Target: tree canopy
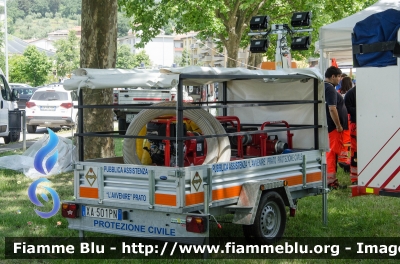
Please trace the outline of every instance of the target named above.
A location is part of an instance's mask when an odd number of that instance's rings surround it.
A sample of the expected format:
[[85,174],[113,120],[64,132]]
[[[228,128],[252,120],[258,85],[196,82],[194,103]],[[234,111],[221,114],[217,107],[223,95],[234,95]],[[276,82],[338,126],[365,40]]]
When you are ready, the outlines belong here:
[[127,45],[120,45],[119,47],[118,45],[117,52],[116,67],[122,69],[130,69],[134,68],[134,65],[135,61],[134,56],[130,51],[130,47]]
[[[228,67],[236,67],[237,54],[240,47],[247,47],[250,42],[248,35],[249,29],[249,23],[252,17],[258,15],[269,15],[272,24],[290,24],[292,13],[302,11],[311,11],[313,15],[312,22],[313,31],[312,36],[313,42],[318,39],[318,31],[321,26],[339,20],[356,12],[376,2],[378,0],[323,0],[319,1],[311,0],[296,1],[264,0],[257,1],[251,0],[211,0],[193,1],[171,0],[145,1],[141,0],[118,0],[121,9],[128,17],[132,17],[131,25],[142,40],[137,46],[143,46],[159,33],[160,29],[168,25],[171,20],[176,22],[175,32],[184,33],[191,31],[197,31],[201,39],[212,38],[216,42],[227,49],[228,57]],[[314,51],[313,46],[307,51],[296,51],[292,53],[292,57],[297,58],[309,57]],[[271,45],[266,55],[273,60],[275,49],[273,45],[275,36],[271,36]]]
[[149,55],[144,51],[146,50],[142,50],[135,54],[134,57],[134,68],[139,67],[143,67],[141,66],[147,67],[151,66],[151,63]]
[[141,51],[136,54],[132,54],[129,46],[125,44],[126,45],[122,45],[118,46],[117,53],[117,57],[116,66],[117,68],[126,69],[131,69],[141,67],[143,62],[145,68],[151,66],[151,62],[149,57],[144,50]]
[[51,69],[52,64],[44,52],[43,53],[39,52],[35,46],[28,46],[23,55],[22,67],[22,71],[26,77],[26,81],[28,79],[32,86],[38,86],[44,84]]
[[62,39],[55,41],[54,45],[57,49],[56,53],[57,75],[62,77],[72,72],[74,69],[79,68],[80,57],[79,56],[79,40],[77,36],[75,31],[70,31],[67,39]]
[[193,62],[191,58],[191,55],[187,49],[183,49],[182,54],[182,56],[176,56],[174,59],[174,63],[176,63],[178,67],[183,67],[191,65]]
[[23,18],[30,14],[36,13],[37,14],[41,14],[42,17],[46,17],[46,13],[53,16],[57,13],[61,13],[62,17],[67,17],[81,13],[81,8],[82,0],[26,0],[8,0],[7,5],[8,17],[12,18],[12,22],[15,22],[17,18]]

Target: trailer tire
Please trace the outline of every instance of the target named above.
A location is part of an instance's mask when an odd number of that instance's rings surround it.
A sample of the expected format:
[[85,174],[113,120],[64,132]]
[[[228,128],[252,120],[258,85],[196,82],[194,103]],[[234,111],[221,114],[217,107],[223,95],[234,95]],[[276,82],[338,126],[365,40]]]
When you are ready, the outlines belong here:
[[119,135],[125,135],[125,132],[124,132],[120,130],[125,130],[126,132],[127,127],[126,123],[126,119],[124,119],[120,118],[119,120],[118,118],[118,125]]
[[30,133],[35,133],[37,128],[37,125],[27,125],[27,132]]
[[3,139],[5,144],[9,144],[11,141],[10,136],[4,136]]
[[286,212],[284,203],[282,197],[278,193],[274,191],[272,191],[262,194],[255,218],[254,224],[247,227],[243,227],[244,235],[248,241],[252,236],[260,244],[270,244],[274,243],[280,239],[283,235],[285,229],[286,223]]
[[4,142],[5,144],[9,144],[10,143],[19,141],[20,136],[20,132],[18,131],[16,132],[9,132],[9,135],[4,137],[3,136]]

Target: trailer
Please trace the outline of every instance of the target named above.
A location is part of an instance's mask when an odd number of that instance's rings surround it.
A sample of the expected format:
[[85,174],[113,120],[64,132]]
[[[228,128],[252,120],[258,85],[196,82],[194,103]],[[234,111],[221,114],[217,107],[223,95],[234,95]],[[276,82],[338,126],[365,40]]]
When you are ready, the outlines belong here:
[[[84,124],[82,117],[84,108],[96,108],[82,104],[82,89],[80,90],[78,134],[79,158],[74,167],[74,187],[75,201],[62,201],[62,214],[68,221],[68,228],[78,230],[82,238],[85,231],[190,243],[203,243],[210,234],[210,220],[220,215],[233,214],[233,223],[243,225],[243,235],[260,243],[272,243],[283,236],[286,224],[286,206],[291,216],[295,215],[298,199],[322,194],[323,221],[326,225],[327,213],[327,198],[325,153],[329,148],[328,143],[323,80],[319,72],[312,69],[284,69],[276,71],[195,67],[163,69],[158,73],[149,75],[117,69],[104,70],[82,69],[75,72],[75,76],[63,83],[66,89],[129,87],[133,84],[143,87],[177,87],[177,102],[165,102],[144,107],[134,118],[124,134],[97,131],[82,133]],[[124,138],[122,157],[109,157],[85,160],[83,154],[84,139],[89,136]],[[202,102],[183,103],[183,87],[204,85],[219,82],[219,100],[212,105]],[[152,145],[147,149],[152,161],[150,165],[143,165],[137,149],[143,149],[138,139],[146,139]],[[219,109],[220,116],[214,117],[205,110],[212,108]],[[200,133],[189,127],[190,121],[198,125]],[[143,127],[147,128],[147,134],[139,134]],[[137,106],[126,104],[124,108]]]
[[[385,41],[378,43],[364,43],[353,45],[354,64],[357,69],[357,90],[356,99],[357,103],[356,107],[357,115],[357,147],[358,185],[352,187],[352,195],[356,196],[370,194],[400,197],[400,30],[397,30],[396,41]],[[360,66],[355,56],[357,54],[369,54],[373,52],[380,54],[391,52],[394,60],[397,64],[383,67]]]

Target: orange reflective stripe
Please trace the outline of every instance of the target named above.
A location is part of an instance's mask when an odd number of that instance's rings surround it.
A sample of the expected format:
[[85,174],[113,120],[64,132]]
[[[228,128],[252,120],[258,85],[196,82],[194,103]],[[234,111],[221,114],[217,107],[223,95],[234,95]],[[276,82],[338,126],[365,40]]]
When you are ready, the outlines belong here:
[[155,195],[155,204],[159,205],[176,206],[176,195],[167,194],[163,194],[157,193]]
[[233,187],[226,188],[214,190],[212,192],[212,196],[213,200],[218,200],[235,197],[240,196],[241,186],[235,186]]
[[84,187],[80,186],[79,189],[80,197],[83,198],[89,198],[98,199],[98,188]]
[[[218,189],[212,191],[212,199],[213,201],[226,199],[231,198],[239,197],[241,189],[241,186],[235,186],[233,187]],[[186,206],[194,205],[203,203],[204,199],[204,192],[200,192],[198,193],[186,194]],[[285,180],[288,182],[288,186],[298,185],[303,183],[303,179],[302,175],[293,176],[281,178],[277,180]],[[320,181],[322,180],[322,172],[311,173],[307,174],[306,178],[306,182],[308,183]]]
[[[294,176],[282,178],[279,179],[281,180],[285,180],[288,182],[288,186],[292,186],[301,184],[303,183],[303,179],[302,175],[298,176]],[[322,173],[320,172],[316,172],[314,173],[310,173],[306,175],[306,182],[308,183],[312,182],[321,181],[322,179]]]
[[[237,197],[240,195],[241,187],[242,186],[235,186],[233,187],[225,188],[213,190],[212,193],[212,199],[213,201],[218,200]],[[203,203],[204,199],[204,192],[200,192],[198,193],[187,194],[186,196],[186,206]]]

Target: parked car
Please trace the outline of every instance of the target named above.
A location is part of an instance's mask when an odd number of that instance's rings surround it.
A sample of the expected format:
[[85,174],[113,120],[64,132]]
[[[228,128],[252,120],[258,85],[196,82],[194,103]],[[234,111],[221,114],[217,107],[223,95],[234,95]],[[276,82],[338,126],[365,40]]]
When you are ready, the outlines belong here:
[[13,87],[13,89],[17,91],[19,95],[18,108],[21,109],[25,109],[26,103],[28,101],[29,101],[33,94],[38,88],[28,87]]
[[29,84],[19,83],[9,83],[10,88],[25,87],[30,88],[33,86],[27,85]]
[[37,126],[48,127],[61,127],[66,126],[71,127],[75,126],[77,119],[77,114],[78,110],[73,107],[78,104],[78,97],[76,91],[66,91],[61,84],[56,86],[53,86],[38,88],[34,93],[30,100],[26,104],[26,115],[27,129],[28,133],[36,133]]

